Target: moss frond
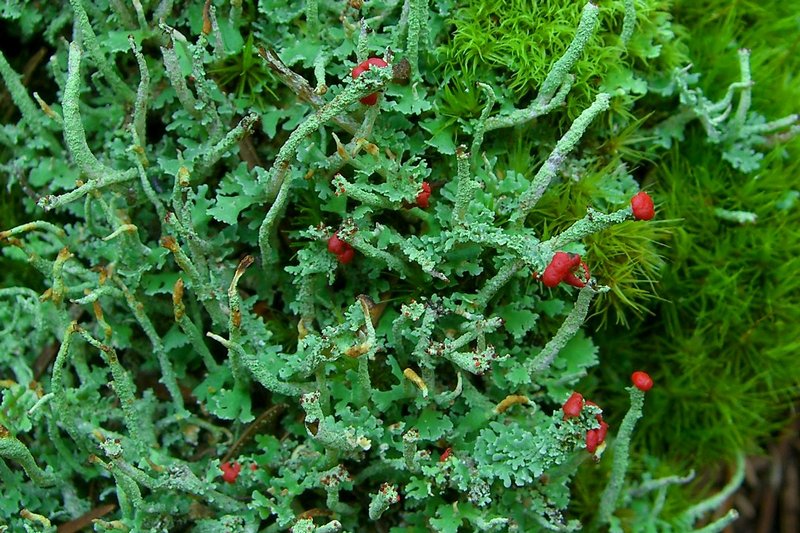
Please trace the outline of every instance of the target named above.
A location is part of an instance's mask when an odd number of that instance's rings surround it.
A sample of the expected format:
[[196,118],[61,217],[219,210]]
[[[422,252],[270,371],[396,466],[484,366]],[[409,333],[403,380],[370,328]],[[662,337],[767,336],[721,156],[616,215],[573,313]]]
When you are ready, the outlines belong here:
[[[462,86],[473,87],[477,81],[491,82],[508,87],[518,99],[533,96],[551,67],[569,45],[580,17],[582,4],[551,0],[532,2],[525,0],[473,0],[463,3],[455,10],[448,21],[453,29],[451,39],[439,49],[442,68],[448,79],[458,79]],[[638,0],[637,5],[637,29],[626,50],[619,41],[624,13],[623,1],[602,3],[600,28],[591,39],[574,69],[575,81],[567,108],[568,118],[573,119],[588,106],[601,83],[631,83],[633,78],[623,82],[633,69],[642,69],[645,76],[648,72],[667,71],[685,62],[685,49],[675,37],[669,14],[670,2],[661,0]]]

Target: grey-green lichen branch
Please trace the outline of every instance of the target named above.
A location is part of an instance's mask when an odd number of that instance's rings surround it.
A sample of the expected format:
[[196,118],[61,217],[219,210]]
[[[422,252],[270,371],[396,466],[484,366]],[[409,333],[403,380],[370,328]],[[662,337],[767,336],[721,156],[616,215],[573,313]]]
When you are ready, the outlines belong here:
[[302,141],[308,136],[334,117],[338,115],[365,95],[380,91],[391,79],[391,67],[380,68],[371,69],[355,80],[348,84],[346,88],[332,100],[323,106],[315,113],[310,116],[295,129],[281,148],[269,172],[266,185],[271,197],[275,197],[283,182],[287,171]]
[[113,379],[113,389],[119,399],[124,416],[124,420],[130,437],[136,445],[138,453],[144,454],[149,447],[154,445],[156,441],[154,430],[151,422],[143,418],[135,406],[136,402],[135,392],[136,388],[130,375],[121,365],[116,352],[112,347],[102,343],[89,334],[84,328],[76,327],[76,333],[80,334],[89,344],[100,351],[110,368]]
[[21,80],[19,75],[15,72],[7,61],[5,56],[0,50],[0,74],[13,101],[20,111],[23,121],[27,122],[32,129],[41,130],[41,126],[45,123],[42,119],[43,118],[27,91]]
[[484,91],[487,96],[487,100],[481,113],[474,126],[474,133],[473,142],[471,148],[471,152],[477,159],[487,128],[487,121],[492,108],[496,102],[497,98],[493,89],[490,85],[483,83],[478,83],[478,87]]
[[107,439],[99,445],[104,452],[111,460],[108,467],[112,472],[116,471],[123,474],[140,485],[154,491],[163,491],[167,493],[178,491],[194,495],[215,507],[230,512],[242,511],[244,505],[229,496],[209,487],[207,483],[198,478],[186,463],[164,457],[170,464],[159,468],[160,473],[157,478],[151,476],[139,468],[131,464],[123,458],[123,452],[121,444],[115,439]]
[[149,72],[146,61],[144,57],[139,49],[133,36],[129,35],[129,44],[136,59],[140,74],[140,81],[137,91],[134,106],[133,125],[139,145],[143,149],[146,144],[146,123],[147,109],[150,96],[149,88],[150,78]]
[[178,278],[173,287],[172,299],[173,301],[173,313],[175,321],[186,335],[196,352],[200,354],[208,371],[212,372],[218,369],[218,365],[203,339],[201,332],[191,319],[187,316],[184,301],[184,283],[182,278]]
[[486,119],[485,131],[489,131],[500,128],[509,127],[526,122],[550,112],[558,106],[563,104],[571,87],[572,79],[570,72],[579,58],[588,41],[593,34],[597,25],[599,14],[599,8],[590,2],[584,6],[580,22],[573,40],[561,58],[552,66],[535,99],[527,108],[513,111],[507,115]]
[[416,79],[420,79],[419,68],[419,55],[420,39],[423,34],[422,30],[426,25],[428,14],[428,0],[409,0],[408,21],[407,46],[406,47],[407,56],[411,69],[412,76]]
[[360,184],[348,182],[341,174],[337,174],[331,182],[337,193],[342,193],[356,200],[362,204],[384,209],[398,209],[402,205],[398,202],[394,203],[384,197],[370,191]]
[[111,473],[117,486],[117,498],[119,502],[122,515],[124,520],[134,520],[136,512],[142,507],[143,501],[140,488],[135,480],[120,470],[113,462],[107,463],[95,455],[90,455],[88,459],[90,463],[99,465]]
[[636,12],[635,0],[624,0],[624,12],[623,27],[620,36],[620,40],[623,46],[626,48],[633,34],[635,29],[637,13]]
[[613,459],[611,476],[600,498],[597,520],[598,524],[607,524],[611,521],[612,515],[617,507],[618,502],[628,466],[630,441],[635,425],[641,416],[644,403],[645,392],[631,385],[629,389],[631,405],[620,426],[613,447]]
[[733,475],[727,484],[716,494],[692,506],[681,514],[680,519],[683,523],[693,524],[704,514],[714,511],[738,489],[744,480],[745,472],[745,458],[744,454],[740,452],[736,458],[736,466]]
[[286,177],[301,142],[328,121],[337,116],[365,95],[376,92],[391,80],[391,67],[371,69],[352,82],[339,94],[309,117],[295,129],[281,148],[271,168],[265,185],[270,198],[275,198],[259,229],[258,239],[263,269],[273,262],[269,241],[273,226],[282,215],[288,203],[291,180]]
[[[691,88],[696,81],[696,76],[690,73],[691,65],[674,71],[672,83],[667,89],[667,93],[676,92],[680,97],[681,109],[655,127],[653,131],[659,144],[668,148],[674,138],[681,139],[686,125],[693,120],[698,119],[705,130],[709,143],[722,145],[722,157],[742,172],[752,172],[758,168],[763,155],[755,151],[756,147],[770,146],[772,139],[768,134],[785,141],[800,133],[800,114],[791,114],[779,119],[768,121],[756,113],[750,111],[753,82],[750,69],[750,50],[739,49],[740,80],[730,84],[723,98],[716,102],[707,98],[701,88]],[[734,113],[733,99],[735,92],[740,91],[739,100]]]
[[632,213],[630,207],[626,207],[612,213],[606,214],[591,208],[587,209],[587,215],[559,234],[541,244],[541,248],[548,247],[552,250],[561,250],[570,243],[577,242],[588,236],[603,230],[613,225],[621,223],[630,218]]
[[[81,76],[80,71],[82,51],[76,42],[71,42],[69,48],[67,79],[62,102],[62,108],[64,124],[64,138],[68,149],[74,161],[90,181],[101,182],[118,177],[120,172],[100,163],[88,147],[86,136],[79,110],[79,99],[81,83]],[[135,171],[130,170],[123,174],[131,174],[131,178],[135,175]]]
[[269,363],[247,353],[244,348],[240,345],[213,333],[209,332],[205,334],[210,338],[214,339],[225,347],[236,352],[240,360],[243,364],[250,372],[255,380],[262,384],[264,387],[272,392],[288,396],[299,396],[307,392],[309,385],[301,384],[288,383],[280,381],[273,371],[274,369]]
[[36,230],[45,231],[53,234],[63,243],[66,236],[64,229],[49,222],[37,220],[14,227],[0,232],[0,240],[6,239],[29,231]]
[[195,169],[196,172],[204,172],[221,159],[224,154],[234,148],[238,142],[251,132],[258,119],[258,115],[251,113],[241,119],[237,125],[230,131],[218,142],[210,146],[208,150],[204,152],[200,162]]
[[39,467],[27,446],[9,433],[5,427],[0,426],[0,458],[12,460],[16,462],[20,465],[31,480],[37,485],[43,487],[52,486],[57,484],[58,480],[55,475],[51,472],[43,470]]
[[[267,65],[287,87],[289,87],[301,100],[310,104],[316,109],[322,108],[325,104],[324,98],[314,90],[304,78],[290,69],[285,65],[274,51],[261,47],[259,50],[259,54]],[[351,117],[345,114],[332,117],[332,121],[344,130],[353,135],[358,128],[358,123]]]
[[472,307],[476,309],[483,309],[497,293],[524,265],[524,261],[517,259],[505,263],[492,278],[488,280],[477,294],[475,298],[472,302]]
[[88,50],[99,70],[116,94],[127,101],[135,101],[135,94],[122,79],[108,60],[101,49],[96,35],[92,27],[85,9],[81,0],[70,0],[70,3],[75,13],[77,25],[80,31],[82,43]]
[[693,530],[696,533],[718,533],[724,530],[740,516],[736,509],[730,509],[727,513],[720,518],[701,528]]
[[199,270],[197,265],[187,255],[174,237],[170,236],[166,236],[161,238],[161,245],[172,253],[178,266],[190,277],[198,298],[208,312],[215,324],[224,324],[227,322],[221,310],[216,292],[209,281],[208,276],[204,276]]
[[574,306],[555,335],[533,359],[529,359],[525,364],[526,370],[531,374],[540,374],[548,370],[553,361],[560,351],[577,332],[585,321],[593,296],[599,292],[588,283],[586,287],[581,288]]
[[567,156],[576,146],[593,120],[602,112],[608,109],[611,97],[608,93],[599,93],[593,103],[578,116],[567,131],[558,142],[547,159],[536,174],[527,190],[520,196],[518,209],[511,218],[518,225],[522,225],[525,218],[535,206],[549,186],[557,171],[563,164]]
[[391,505],[400,501],[400,497],[395,486],[387,483],[384,483],[376,493],[372,495],[369,510],[369,516],[371,520],[379,520],[381,516]]
[[124,172],[120,172],[114,171],[114,173],[99,180],[90,181],[81,183],[76,189],[61,195],[45,195],[40,198],[37,203],[39,206],[48,211],[61,207],[81,198],[92,192],[114,185],[133,180],[137,177],[137,173],[136,169],[130,169]]
[[[229,336],[229,340],[234,344],[239,344],[242,336],[241,326],[242,320],[241,300],[239,295],[238,286],[239,280],[244,274],[246,270],[254,261],[253,256],[245,256],[240,262],[234,274],[228,290],[229,310],[229,318],[228,322]],[[247,374],[240,359],[238,352],[229,348],[228,354],[231,365],[231,369],[235,382],[236,389],[245,390],[247,383]]]
[[[182,71],[173,39],[165,46],[161,47],[162,54],[165,70],[177,97],[186,112],[192,116],[199,120],[201,116],[195,96],[189,89]],[[165,25],[161,28],[165,31],[169,31],[168,27]]]
[[[478,375],[490,370],[492,362],[502,360],[506,356],[498,357],[493,346],[485,344],[485,335],[494,331],[503,325],[503,319],[496,317],[487,319],[462,310],[461,313],[465,315],[469,321],[466,326],[466,331],[461,335],[453,340],[447,339],[443,342],[432,341],[424,351],[432,358],[443,358],[450,361],[463,370]],[[477,339],[476,346],[473,350],[462,352],[462,348],[466,347]]]
[[172,363],[168,356],[162,340],[155,328],[144,307],[132,292],[118,276],[113,276],[114,283],[122,290],[129,308],[152,345],[153,351],[158,361],[162,374],[161,381],[167,389],[179,414],[184,412],[184,402]]
[[480,189],[480,185],[474,178],[471,171],[469,161],[470,156],[466,151],[466,147],[461,146],[456,149],[457,165],[457,189],[455,203],[452,213],[451,223],[454,227],[464,225],[466,221],[466,216],[468,208],[477,190]]
[[597,26],[599,14],[599,7],[587,1],[583,9],[580,21],[573,40],[561,58],[552,67],[541,87],[536,99],[541,105],[545,105],[551,100],[574,66],[593,34]]
[[301,406],[306,414],[304,422],[309,435],[327,449],[345,452],[352,452],[359,449],[366,450],[371,447],[371,441],[354,427],[345,425],[340,422],[334,420],[333,416],[325,416],[320,405],[320,393],[316,391],[302,396],[300,400]]

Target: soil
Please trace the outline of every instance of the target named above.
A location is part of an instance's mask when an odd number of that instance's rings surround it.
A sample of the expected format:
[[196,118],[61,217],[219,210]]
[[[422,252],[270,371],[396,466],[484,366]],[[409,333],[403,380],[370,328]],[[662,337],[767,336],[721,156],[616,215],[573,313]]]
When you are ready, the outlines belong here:
[[725,509],[735,506],[741,517],[725,530],[725,533],[800,533],[800,419],[797,419],[776,441],[767,448],[765,455],[747,458],[745,480],[739,491],[729,500]]

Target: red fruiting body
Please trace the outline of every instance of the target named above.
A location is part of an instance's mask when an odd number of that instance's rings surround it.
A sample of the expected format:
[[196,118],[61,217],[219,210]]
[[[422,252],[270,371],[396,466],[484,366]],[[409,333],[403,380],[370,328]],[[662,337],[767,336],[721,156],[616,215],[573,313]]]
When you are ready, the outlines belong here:
[[582,257],[578,254],[568,253],[570,254],[567,254],[569,258],[569,267],[568,267],[570,270],[578,266],[582,263],[581,258]]
[[553,266],[557,270],[561,272],[565,272],[578,265],[580,261],[580,255],[563,252],[556,252],[551,261],[550,266]]
[[646,191],[641,191],[631,198],[631,205],[633,213],[635,219],[640,220],[651,220],[655,214],[653,200]]
[[555,287],[563,281],[571,285],[579,288],[585,286],[586,282],[579,279],[572,271],[578,266],[582,266],[586,277],[587,282],[591,277],[589,269],[585,262],[581,262],[581,256],[577,254],[571,254],[564,252],[556,252],[553,257],[550,263],[546,268],[541,278],[544,284],[549,287]]
[[594,453],[599,445],[604,442],[607,435],[608,424],[602,421],[599,428],[588,430],[585,438],[586,444],[586,448],[590,453]]
[[555,287],[561,282],[563,275],[555,269],[552,269],[549,264],[544,273],[541,277],[543,283],[548,287]]
[[640,390],[645,392],[650,390],[653,385],[653,381],[651,377],[646,373],[642,371],[637,371],[632,374],[631,379],[634,386]]
[[556,252],[551,260],[550,264],[546,267],[541,279],[545,285],[549,287],[555,287],[561,282],[564,276],[569,270],[571,268],[573,259],[570,255],[564,252]]
[[[578,278],[573,272],[570,271],[565,274],[562,281],[574,287],[581,288],[585,286],[586,282]],[[586,277],[587,282],[591,277],[590,271],[586,263],[580,260],[579,265],[582,267]],[[579,260],[581,256],[577,256]]]
[[417,195],[416,200],[417,206],[423,209],[427,208],[429,204],[429,199],[431,195],[431,188],[428,182],[422,181],[422,191]]
[[346,249],[341,253],[337,255],[338,261],[342,264],[347,264],[353,260],[354,256],[354,251],[351,246],[346,244]]
[[[389,65],[382,59],[375,57],[371,57],[361,63],[354,68],[353,69],[351,74],[353,79],[357,79],[360,75],[368,70],[373,66],[380,67],[385,67]],[[377,103],[378,93],[373,93],[360,99],[361,103],[368,105],[374,105]]]
[[389,66],[383,59],[375,57],[370,57],[352,69],[352,75],[353,79],[357,78],[363,73],[369,70],[371,66],[384,67]]
[[327,243],[327,247],[328,251],[334,254],[341,254],[346,249],[347,243],[338,238],[338,234],[334,234],[328,239]]
[[252,471],[256,471],[258,469],[258,465],[254,463],[250,465],[251,472]]
[[335,234],[329,238],[327,244],[328,251],[336,255],[339,262],[343,264],[349,263],[353,258],[355,253],[351,245],[340,239],[337,234]]
[[450,456],[452,452],[452,448],[448,447],[440,456],[440,462],[443,462],[447,460]]
[[568,272],[564,277],[562,281],[572,286],[577,288],[581,288],[585,286],[585,282],[582,281],[578,278],[572,272]]
[[[602,418],[602,414],[596,414],[595,416],[596,420],[600,423],[600,427],[587,431],[586,436],[586,448],[590,453],[594,453],[599,445],[604,442],[607,435],[608,425]],[[597,404],[589,400],[585,400],[585,405],[595,407],[599,407]]]
[[366,105],[371,106],[375,105],[377,103],[378,93],[373,93],[364,97],[359,100],[362,104]]
[[378,97],[378,93],[373,93],[364,97],[359,100],[362,104],[370,106],[376,105]]
[[585,438],[586,446],[586,450],[591,453],[594,453],[600,443],[598,431],[599,430],[594,429],[587,431]]
[[234,483],[239,475],[241,469],[241,465],[237,462],[232,463],[228,462],[220,463],[220,468],[223,472],[222,476],[224,481],[228,483]]
[[600,423],[600,427],[595,431],[598,431],[598,439],[599,439],[598,443],[602,443],[605,439],[607,435],[608,428],[608,424],[605,422],[601,420]]
[[582,410],[584,401],[582,396],[579,392],[574,392],[563,405],[562,409],[564,413],[564,418],[575,417],[579,416]]

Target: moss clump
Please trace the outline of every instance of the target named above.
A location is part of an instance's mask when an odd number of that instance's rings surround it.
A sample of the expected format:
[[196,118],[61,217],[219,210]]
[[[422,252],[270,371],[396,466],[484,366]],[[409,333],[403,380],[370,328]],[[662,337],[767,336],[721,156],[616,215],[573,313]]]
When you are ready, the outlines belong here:
[[[625,370],[633,370],[637,364],[651,363],[655,353],[660,366],[656,379],[663,384],[663,392],[648,408],[653,416],[643,432],[651,450],[668,449],[684,457],[694,456],[698,462],[730,456],[738,449],[752,450],[785,422],[786,407],[796,394],[800,364],[796,356],[800,331],[800,311],[791,296],[800,292],[800,281],[795,274],[800,263],[800,236],[794,228],[800,227],[800,209],[788,208],[787,195],[800,164],[784,161],[779,150],[770,153],[759,179],[739,174],[704,149],[696,135],[679,154],[676,150],[658,175],[662,196],[661,214],[684,221],[676,228],[660,289],[663,300],[655,309],[659,320],[636,327],[627,346],[616,341],[614,350],[608,350]],[[756,224],[736,224],[714,216],[717,208],[751,211],[758,217]],[[651,422],[669,420],[669,425]]]
[[[635,326],[626,336],[617,330],[597,337],[612,365],[603,366],[602,387],[611,390],[639,365],[648,364],[662,391],[649,407],[641,437],[652,454],[669,450],[676,459],[699,465],[733,456],[738,450],[757,451],[786,421],[792,400],[796,399],[800,364],[796,356],[800,334],[800,311],[793,298],[800,290],[797,272],[800,250],[800,208],[796,178],[799,171],[800,140],[795,139],[768,152],[754,176],[736,171],[707,145],[700,126],[691,128],[685,140],[647,173],[659,203],[659,217],[681,221],[675,225],[658,291],[662,299],[651,307],[654,316]],[[800,69],[796,46],[784,46],[786,33],[795,30],[800,22],[789,6],[780,2],[740,2],[722,5],[714,2],[677,2],[675,21],[693,29],[689,43],[696,68],[703,73],[699,83],[711,98],[721,98],[725,85],[739,76],[735,50],[743,46],[752,47],[751,63],[754,80],[753,106],[771,118],[797,112],[800,93],[792,74]],[[750,213],[756,217],[752,224],[728,221],[730,211]],[[784,137],[777,135],[766,142],[775,143]]]
[[[439,49],[442,73],[447,81],[445,102],[455,110],[477,112],[479,108],[474,93],[475,82],[491,82],[505,87],[517,98],[523,99],[535,92],[544,79],[552,62],[564,53],[580,18],[582,4],[555,0],[536,1],[524,0],[470,0],[462,3],[452,11],[448,21],[452,26],[452,38]],[[598,90],[614,91],[620,89],[632,93],[628,101],[646,92],[646,79],[659,73],[668,72],[685,62],[685,48],[676,37],[669,10],[671,2],[659,0],[635,1],[636,30],[626,46],[621,39],[625,16],[625,2],[619,0],[600,4],[601,14],[600,25],[573,71],[575,81],[567,107],[567,114],[572,120],[589,104]]]

